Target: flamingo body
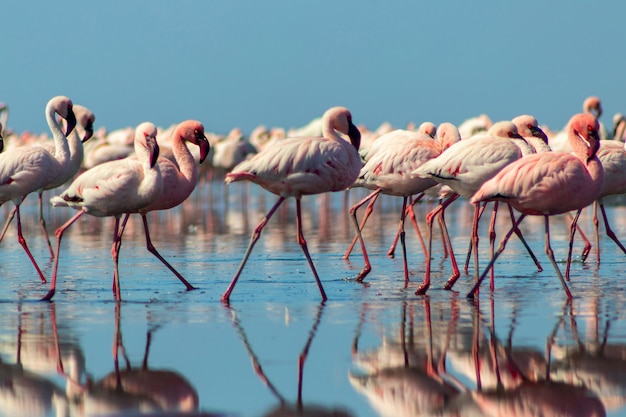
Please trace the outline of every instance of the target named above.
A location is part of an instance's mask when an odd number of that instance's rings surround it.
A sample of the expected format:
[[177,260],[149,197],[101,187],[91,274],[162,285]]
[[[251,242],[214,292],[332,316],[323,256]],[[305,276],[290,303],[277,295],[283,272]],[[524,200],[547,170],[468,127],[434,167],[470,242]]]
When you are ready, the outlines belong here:
[[[309,254],[307,245],[302,233],[301,214],[301,196],[344,190],[351,186],[358,177],[362,164],[358,151],[361,137],[359,130],[353,123],[350,111],[344,107],[333,107],[326,111],[322,118],[322,137],[289,138],[265,148],[259,153],[236,166],[225,178],[226,183],[237,181],[248,180],[279,196],[278,200],[254,231],[243,259],[228,288],[222,296],[222,301],[228,302],[230,295],[261,232],[273,214],[287,197],[296,198],[296,217],[297,239],[312,271],[323,300],[327,298]],[[346,141],[340,134],[347,135],[351,142]]]
[[[583,113],[572,116],[567,126],[568,137],[573,153],[559,152],[549,152],[531,155],[510,164],[482,186],[471,199],[472,203],[476,204],[482,201],[505,201],[522,213],[511,230],[503,239],[496,254],[492,257],[487,270],[491,267],[504,248],[509,237],[526,215],[543,215],[545,219],[546,239],[545,244],[547,253],[568,298],[572,296],[557,265],[550,245],[549,216],[577,209],[577,214],[572,223],[570,231],[570,253],[574,233],[579,214],[582,209],[596,200],[602,191],[604,183],[604,170],[597,154],[600,143],[598,120],[591,114]],[[467,296],[473,297],[486,273],[486,270]]]
[[157,162],[159,150],[156,140],[157,130],[153,123],[145,122],[136,127],[134,148],[136,156],[104,163],[96,166],[82,173],[72,183],[60,196],[55,196],[50,200],[53,206],[67,206],[79,211],[56,231],[57,241],[57,256],[55,260],[50,288],[43,300],[50,300],[54,295],[58,268],[60,244],[65,231],[85,213],[98,217],[114,216],[116,221],[111,252],[114,263],[114,282],[113,287],[116,299],[121,301],[118,270],[118,260],[122,234],[119,230],[119,219],[124,214],[137,212],[155,200],[162,191],[162,176]]

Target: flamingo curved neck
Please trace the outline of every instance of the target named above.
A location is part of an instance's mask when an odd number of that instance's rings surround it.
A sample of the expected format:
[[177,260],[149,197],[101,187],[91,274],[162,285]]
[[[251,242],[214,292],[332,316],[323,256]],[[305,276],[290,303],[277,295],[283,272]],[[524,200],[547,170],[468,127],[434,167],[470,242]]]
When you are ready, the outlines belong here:
[[54,139],[55,147],[54,157],[61,165],[67,165],[69,161],[69,147],[67,139],[63,132],[61,127],[55,116],[56,112],[53,106],[48,106],[46,110],[46,119]]
[[178,132],[174,132],[173,143],[173,151],[174,157],[179,167],[179,172],[191,183],[195,184],[197,177],[197,167],[194,159],[188,147],[187,142]]

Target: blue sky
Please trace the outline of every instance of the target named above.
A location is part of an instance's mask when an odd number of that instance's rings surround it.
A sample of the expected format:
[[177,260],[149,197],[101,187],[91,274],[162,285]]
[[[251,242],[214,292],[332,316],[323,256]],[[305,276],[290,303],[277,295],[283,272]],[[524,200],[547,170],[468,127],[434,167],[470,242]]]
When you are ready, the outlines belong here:
[[60,3],[45,1],[10,1],[2,5],[0,99],[10,106],[9,127],[15,130],[47,131],[44,115],[45,102],[54,95],[64,94],[95,111],[98,125],[112,129],[135,125],[148,120],[164,127],[191,117],[203,121],[207,130],[223,134],[237,125],[247,133],[259,124],[288,127],[304,125],[332,105],[344,105],[351,108],[355,122],[374,128],[386,120],[400,128],[410,121],[459,122],[483,112],[494,120],[509,119],[521,113],[530,113],[552,128],[561,128],[572,114],[580,111],[584,97],[595,94],[602,99],[605,112],[602,121],[608,126],[613,113],[626,111],[624,75],[626,2],[620,1],[416,1],[381,2],[346,0],[286,1],[132,1],[110,0],[98,2],[72,0]]

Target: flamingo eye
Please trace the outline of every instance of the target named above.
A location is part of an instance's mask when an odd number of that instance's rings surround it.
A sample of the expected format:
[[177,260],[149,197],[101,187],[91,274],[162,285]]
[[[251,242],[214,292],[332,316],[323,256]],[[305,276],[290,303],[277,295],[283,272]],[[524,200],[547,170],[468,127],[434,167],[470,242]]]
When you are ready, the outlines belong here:
[[533,128],[532,124],[529,123],[527,126],[528,129],[532,129]]

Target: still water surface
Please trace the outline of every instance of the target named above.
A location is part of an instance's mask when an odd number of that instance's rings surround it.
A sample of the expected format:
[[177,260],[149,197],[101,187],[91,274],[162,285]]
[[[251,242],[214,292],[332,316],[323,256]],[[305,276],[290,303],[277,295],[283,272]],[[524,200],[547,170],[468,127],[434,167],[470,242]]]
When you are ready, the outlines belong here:
[[[1,244],[3,289],[0,293],[0,413],[7,416],[159,415],[158,411],[200,411],[207,415],[250,416],[288,415],[345,416],[488,415],[523,404],[545,410],[560,408],[573,415],[626,415],[626,328],[623,277],[624,254],[603,232],[601,239],[602,260],[598,266],[594,247],[585,264],[579,261],[582,244],[577,240],[570,285],[574,298],[569,304],[543,251],[543,220],[527,217],[521,228],[545,270],[539,273],[519,242],[513,240],[496,264],[496,290],[491,297],[485,285],[478,302],[468,302],[464,296],[473,284],[473,267],[461,277],[452,292],[441,289],[451,270],[443,254],[438,230],[434,233],[432,286],[425,298],[413,295],[424,275],[424,257],[414,231],[407,223],[407,245],[411,282],[405,287],[400,250],[394,260],[385,255],[395,235],[401,199],[382,198],[364,234],[373,268],[364,285],[350,279],[363,267],[358,247],[348,262],[341,258],[353,234],[342,193],[303,198],[304,233],[329,299],[324,304],[295,238],[295,213],[293,201],[275,215],[255,248],[227,307],[219,301],[240,261],[252,230],[276,198],[249,184],[234,184],[225,189],[219,181],[202,185],[182,207],[151,217],[153,244],[198,289],[187,293],[179,281],[146,249],[140,220],[134,218],[127,230],[119,259],[123,302],[115,304],[111,288],[112,266],[110,255],[112,220],[85,217],[69,230],[62,244],[57,292],[51,304],[36,301],[47,292],[17,241],[14,224]],[[472,214],[465,201],[457,201],[446,215],[460,266],[464,263]],[[52,267],[37,222],[34,200],[23,205],[24,234],[45,275],[50,277]],[[568,226],[563,216],[552,219],[553,247],[559,260],[566,256]],[[616,235],[626,237],[626,209],[619,204],[607,208]],[[70,208],[49,209],[51,230],[72,215]],[[486,220],[481,222],[481,265],[488,260]],[[429,201],[416,206],[425,237],[424,213],[435,205]],[[580,218],[584,230],[593,237],[590,209]],[[504,235],[509,221],[503,214],[498,221],[498,236]],[[362,190],[352,190],[349,197],[350,204],[364,195]],[[0,209],[4,217],[10,206]]]

